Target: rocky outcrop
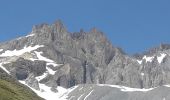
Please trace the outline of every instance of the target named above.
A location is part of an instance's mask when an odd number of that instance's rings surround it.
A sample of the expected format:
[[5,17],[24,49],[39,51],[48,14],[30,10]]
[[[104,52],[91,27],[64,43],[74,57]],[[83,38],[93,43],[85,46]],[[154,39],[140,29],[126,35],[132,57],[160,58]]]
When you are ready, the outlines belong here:
[[19,80],[23,80],[27,79],[32,73],[34,76],[39,76],[43,74],[46,70],[46,62],[42,61],[33,61],[27,60],[23,58],[21,58],[17,59],[15,62],[4,64],[3,66],[8,69],[13,77]]
[[38,80],[36,80],[34,74],[28,74],[30,75],[26,78],[25,83],[29,86],[37,90],[40,90]]

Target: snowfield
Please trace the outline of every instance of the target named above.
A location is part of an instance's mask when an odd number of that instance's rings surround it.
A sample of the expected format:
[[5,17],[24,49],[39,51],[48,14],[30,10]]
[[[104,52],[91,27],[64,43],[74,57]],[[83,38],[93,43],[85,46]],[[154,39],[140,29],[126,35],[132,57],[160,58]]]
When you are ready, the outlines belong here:
[[8,57],[15,56],[19,56],[27,52],[29,52],[30,54],[30,52],[35,50],[41,47],[44,47],[44,45],[37,45],[33,46],[34,47],[30,46],[26,47],[26,45],[23,49],[19,50],[14,49],[16,50],[8,50],[1,54],[0,53],[0,57]]
[[25,83],[25,81],[18,81],[21,83],[27,86],[31,89],[39,96],[47,100],[67,100],[67,95],[75,89],[78,87],[76,85],[75,87],[68,89],[66,89],[59,86],[56,88],[58,91],[59,92],[55,92],[51,91],[51,87],[49,87],[43,84],[39,84],[40,90],[36,90],[32,88]]

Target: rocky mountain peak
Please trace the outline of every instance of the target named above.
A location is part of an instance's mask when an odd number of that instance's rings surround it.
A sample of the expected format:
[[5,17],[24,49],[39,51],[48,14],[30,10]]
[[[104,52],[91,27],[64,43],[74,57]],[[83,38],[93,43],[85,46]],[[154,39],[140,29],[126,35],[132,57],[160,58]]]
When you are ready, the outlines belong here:
[[32,29],[32,33],[36,34],[34,33],[38,34],[36,33],[42,33],[43,32],[44,34],[44,31],[49,30],[50,30],[49,27],[49,25],[45,23],[37,25],[34,25]]
[[69,35],[67,31],[65,26],[64,25],[61,20],[57,20],[56,22],[50,25],[45,23],[33,26],[32,31],[30,34],[34,34],[34,36],[32,35],[34,37],[29,38],[34,40],[30,41],[34,43],[37,44],[48,44],[50,42],[57,41],[55,40],[59,41],[64,40],[69,37],[67,36]]
[[98,33],[98,32],[97,28],[93,27],[95,28],[92,28],[90,32],[93,33]]
[[149,49],[146,51],[142,53],[137,53],[132,56],[138,59],[142,59],[144,55],[146,55],[150,56],[160,52],[163,52],[170,49],[170,45],[168,44],[161,43],[160,45]]
[[64,25],[61,20],[57,20],[53,25],[55,26],[53,27],[56,31],[57,30],[58,33],[62,33],[67,31],[65,26]]
[[170,49],[170,45],[169,44],[165,44],[161,43],[159,46],[155,47],[152,48],[146,51],[142,54],[140,55],[152,55],[158,52],[163,52],[161,51],[169,50]]
[[95,27],[91,29],[89,33],[92,34],[104,36],[103,33],[104,32],[102,32],[98,29]]
[[44,33],[49,34],[53,33],[54,34],[62,34],[67,32],[66,28],[62,22],[61,20],[57,20],[56,22],[51,25],[50,25],[46,23],[41,24],[33,26],[32,31],[32,33],[37,34],[43,34]]
[[160,48],[159,46],[160,50],[166,50],[170,49],[170,44],[160,44]]

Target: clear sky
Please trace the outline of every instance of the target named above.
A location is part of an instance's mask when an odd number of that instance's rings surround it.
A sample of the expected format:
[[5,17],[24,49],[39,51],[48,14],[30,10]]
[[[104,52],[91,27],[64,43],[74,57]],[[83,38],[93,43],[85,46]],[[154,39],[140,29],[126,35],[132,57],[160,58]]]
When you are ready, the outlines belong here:
[[170,43],[170,0],[0,0],[0,41],[4,41],[12,39],[26,34],[31,31],[33,25],[39,24],[44,22],[50,24],[57,20],[57,19],[61,19],[69,31],[72,32],[78,31],[82,28],[88,32],[93,26],[104,32],[109,39],[113,44],[113,45],[118,46],[124,49],[126,53],[132,54],[137,52],[141,52],[151,47],[157,46],[161,43]]

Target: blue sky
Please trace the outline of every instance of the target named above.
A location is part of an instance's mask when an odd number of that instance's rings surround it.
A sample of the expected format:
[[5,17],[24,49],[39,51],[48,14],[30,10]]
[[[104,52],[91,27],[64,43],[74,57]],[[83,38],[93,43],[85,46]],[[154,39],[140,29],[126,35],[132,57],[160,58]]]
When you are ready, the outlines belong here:
[[43,23],[47,23],[51,24],[58,19],[61,19],[67,28],[71,32],[78,31],[82,28],[88,32],[92,27],[96,27],[100,30],[104,32],[109,39],[113,44],[113,45],[118,46],[124,49],[126,53],[132,54],[137,52],[141,52],[151,47],[157,46],[161,43],[170,43],[170,0],[1,0],[0,7],[0,32],[1,36],[0,37],[0,41],[4,41],[12,39],[26,34],[31,31],[33,25]]

